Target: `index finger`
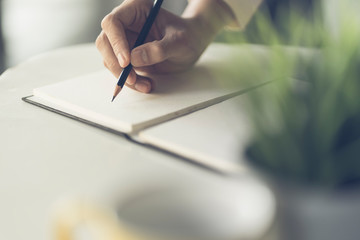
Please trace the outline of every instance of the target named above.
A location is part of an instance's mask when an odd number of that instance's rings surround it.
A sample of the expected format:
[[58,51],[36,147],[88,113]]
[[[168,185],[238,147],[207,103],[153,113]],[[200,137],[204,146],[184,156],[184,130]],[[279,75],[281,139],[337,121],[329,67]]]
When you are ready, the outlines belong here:
[[116,56],[121,67],[126,67],[130,62],[129,55],[130,57],[130,49],[128,41],[126,36],[124,27],[122,23],[114,14],[115,13],[110,13],[102,20],[101,24],[103,31],[106,35],[114,52],[115,56]]
[[121,67],[126,67],[130,62],[130,52],[131,46],[129,46],[128,36],[126,34],[128,30],[136,32],[140,30],[143,23],[145,22],[147,11],[151,6],[151,1],[141,1],[126,1],[116,8],[109,14],[104,18],[101,24],[103,30],[108,38],[111,45],[113,49],[114,53],[118,59]]

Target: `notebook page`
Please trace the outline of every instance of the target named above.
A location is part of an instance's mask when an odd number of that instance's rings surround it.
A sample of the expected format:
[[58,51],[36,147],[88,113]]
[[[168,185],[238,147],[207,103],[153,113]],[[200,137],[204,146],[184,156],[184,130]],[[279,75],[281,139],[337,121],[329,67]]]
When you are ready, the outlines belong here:
[[[34,96],[53,108],[121,132],[130,133],[193,111],[218,103],[231,96],[234,92],[249,89],[260,82],[250,78],[244,63],[245,56],[254,56],[254,49],[244,46],[230,46],[215,44],[208,49],[194,68],[187,72],[179,74],[153,76],[157,88],[150,94],[144,94],[125,87],[113,103],[111,101],[112,95],[117,79],[105,70],[43,87],[38,88],[33,91]],[[261,49],[258,53],[263,54]],[[241,81],[239,76],[243,76]]]
[[245,171],[247,167],[243,157],[243,152],[249,138],[249,131],[250,127],[243,104],[243,98],[245,94],[214,105],[200,111],[185,116],[144,130],[140,132],[138,137],[141,142],[149,144],[179,155],[227,173],[237,173]]

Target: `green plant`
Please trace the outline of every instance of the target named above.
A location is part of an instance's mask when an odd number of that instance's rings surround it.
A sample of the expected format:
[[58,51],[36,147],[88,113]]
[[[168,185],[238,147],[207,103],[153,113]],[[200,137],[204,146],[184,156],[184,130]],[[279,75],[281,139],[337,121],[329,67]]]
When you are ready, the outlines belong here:
[[[360,23],[356,20],[355,13],[345,5],[343,9],[336,34],[317,21],[309,22],[298,15],[294,14],[288,22],[288,26],[291,31],[290,41],[294,46],[304,42],[318,46],[313,55],[307,58],[289,57],[280,45],[282,44],[281,36],[265,19],[261,19],[258,23],[266,38],[271,40],[273,49],[269,77],[276,80],[271,84],[255,91],[250,94],[249,114],[253,124],[253,138],[247,150],[247,156],[254,165],[275,176],[306,185],[315,185],[333,188],[343,188],[347,186],[360,186]],[[298,74],[298,80],[291,77]]]

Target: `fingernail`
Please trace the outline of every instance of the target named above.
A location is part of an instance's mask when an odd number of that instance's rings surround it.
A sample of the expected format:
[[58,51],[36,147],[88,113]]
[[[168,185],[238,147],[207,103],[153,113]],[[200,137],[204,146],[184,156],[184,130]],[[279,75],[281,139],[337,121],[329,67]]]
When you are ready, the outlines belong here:
[[133,64],[137,66],[139,65],[141,65],[139,66],[144,65],[148,63],[148,56],[146,52],[147,51],[141,50],[137,50],[133,52],[133,57],[134,61]]
[[141,92],[146,93],[150,91],[150,84],[148,82],[140,80],[138,80],[135,85],[135,89]]
[[117,56],[120,66],[124,68],[125,66],[126,68],[125,63],[125,57],[120,53],[118,53]]

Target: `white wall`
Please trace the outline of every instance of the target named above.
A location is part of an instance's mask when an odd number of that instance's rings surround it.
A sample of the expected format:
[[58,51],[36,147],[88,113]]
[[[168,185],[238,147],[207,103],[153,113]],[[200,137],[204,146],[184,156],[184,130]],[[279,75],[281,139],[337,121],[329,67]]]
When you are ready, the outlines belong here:
[[[87,42],[93,42],[100,30],[100,23],[102,18],[117,5],[123,1],[120,0],[3,0],[2,22],[4,38],[6,43],[7,66],[13,66],[36,54],[52,49],[64,46]],[[326,20],[335,33],[337,23],[339,3],[351,4],[353,11],[360,12],[360,0],[323,0]],[[164,0],[164,7],[175,13],[180,14],[186,5],[187,0]]]
[[[36,54],[52,49],[64,46],[87,42],[93,42],[100,31],[100,23],[102,18],[122,1],[118,0],[3,0],[3,19],[2,21],[3,31],[6,47],[6,61],[8,66],[13,66]],[[179,14],[186,4],[186,0],[165,0],[164,7],[169,9]]]

